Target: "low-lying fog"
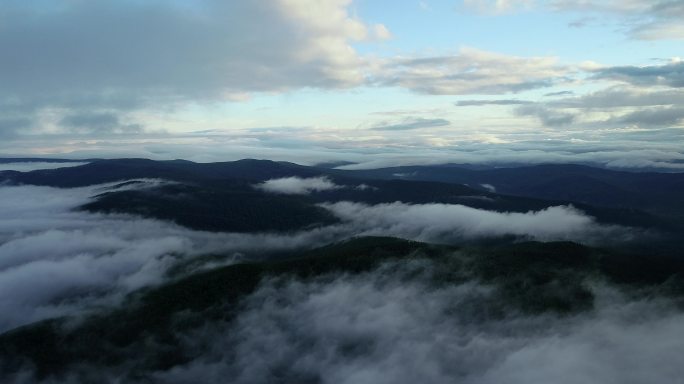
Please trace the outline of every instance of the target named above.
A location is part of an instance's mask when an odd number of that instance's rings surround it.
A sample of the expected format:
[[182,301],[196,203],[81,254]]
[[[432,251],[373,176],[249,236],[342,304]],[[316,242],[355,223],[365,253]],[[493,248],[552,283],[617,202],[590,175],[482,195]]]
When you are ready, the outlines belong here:
[[[404,264],[386,264],[377,270],[356,275],[338,274],[305,281],[288,277],[265,281],[246,299],[244,309],[231,324],[211,323],[186,336],[185,347],[197,352],[197,359],[166,371],[149,372],[149,380],[173,383],[199,382],[216,383],[318,382],[325,383],[589,383],[677,382],[684,372],[677,356],[684,347],[684,314],[666,299],[635,299],[603,281],[591,282],[596,299],[594,309],[574,315],[526,314],[505,306],[501,316],[490,316],[487,304],[496,290],[477,281],[434,287],[421,275],[432,267],[427,260]],[[77,210],[99,193],[128,188],[153,188],[165,181],[145,180],[135,184],[110,184],[71,189],[31,186],[0,186],[0,332],[47,318],[93,312],[119,304],[124,295],[137,289],[166,282],[168,269],[180,261],[208,254],[225,254],[219,265],[257,256],[263,251],[311,248],[358,235],[385,235],[430,242],[455,243],[464,239],[510,235],[536,240],[570,240],[593,243],[607,237],[631,237],[629,228],[600,224],[573,207],[558,206],[527,213],[490,212],[458,205],[390,203],[371,206],[345,201],[321,205],[342,219],[342,223],[294,233],[213,233],[190,230],[171,223],[126,215],[98,214]],[[97,373],[112,381],[122,380],[124,372],[119,368]],[[29,369],[12,380],[31,382],[36,379]],[[80,375],[58,379],[78,383]]]

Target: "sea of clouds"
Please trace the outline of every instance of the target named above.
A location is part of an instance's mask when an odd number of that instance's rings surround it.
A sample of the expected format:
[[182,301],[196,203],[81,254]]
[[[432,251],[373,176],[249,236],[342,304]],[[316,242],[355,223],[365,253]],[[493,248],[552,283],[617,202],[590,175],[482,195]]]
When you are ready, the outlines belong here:
[[[600,283],[591,287],[596,297],[594,310],[570,316],[524,314],[508,308],[504,317],[488,317],[486,305],[497,291],[477,281],[436,287],[410,270],[426,268],[409,263],[356,275],[334,275],[307,281],[290,278],[265,281],[244,301],[245,305],[233,323],[208,324],[187,337],[185,347],[199,352],[197,359],[166,371],[148,372],[152,382],[260,383],[275,382],[348,383],[547,383],[623,383],[676,382],[684,373],[676,357],[684,344],[677,336],[684,331],[684,315],[665,299],[632,299],[614,287]],[[22,185],[0,185],[0,332],[43,319],[94,312],[117,306],[128,292],[167,281],[170,267],[206,254],[227,254],[222,266],[270,251],[311,248],[359,235],[394,236],[430,242],[457,243],[462,240],[512,235],[534,240],[570,240],[592,243],[608,237],[630,238],[630,228],[602,224],[571,206],[558,206],[527,213],[493,212],[459,205],[390,203],[374,205],[346,202],[321,204],[342,220],[336,224],[293,233],[214,233],[191,230],[168,222],[127,215],[83,212],[78,208],[102,193],[135,188],[153,189],[167,181],[138,179],[136,183],[116,183],[69,189]],[[121,381],[126,372],[115,369],[96,373],[106,381]],[[12,378],[17,382],[33,382],[37,380],[29,370]],[[78,382],[82,376],[62,377],[59,382]]]
[[208,383],[221,383],[228,379],[235,383],[347,383],[351,384],[416,383],[519,384],[648,383],[677,382],[684,372],[677,356],[684,346],[684,340],[678,336],[684,331],[684,314],[667,300],[633,299],[611,286],[599,285],[592,287],[596,300],[594,310],[565,317],[551,313],[531,315],[509,310],[502,316],[488,316],[488,304],[495,290],[473,281],[455,285],[436,287],[419,278],[407,279],[404,273],[390,274],[381,270],[355,276],[341,275],[313,281],[266,282],[246,300],[246,308],[231,325],[202,328],[188,339],[188,348],[201,344],[211,347],[193,362],[151,375],[160,382],[183,383],[197,380]]
[[510,235],[533,240],[571,240],[591,243],[607,237],[630,237],[627,228],[600,224],[580,211],[568,206],[551,207],[535,212],[522,213],[492,212],[459,205],[394,203],[374,205],[346,202],[322,204],[340,219],[341,223],[293,233],[215,233],[191,230],[172,223],[126,215],[89,213],[77,209],[101,193],[129,188],[154,188],[164,181],[143,179],[139,183],[111,184],[68,189],[39,186],[0,186],[0,330],[6,330],[39,320],[73,313],[78,310],[117,303],[125,294],[142,287],[162,283],[169,268],[177,263],[208,254],[226,254],[224,265],[247,255],[256,258],[269,251],[311,248],[354,236],[369,235],[393,236],[429,242],[453,243],[465,240]]
[[[305,280],[289,277],[277,277],[263,281],[255,292],[244,299],[236,318],[230,322],[207,323],[183,336],[182,347],[196,357],[170,369],[142,372],[132,379],[127,368],[136,364],[133,360],[116,367],[83,366],[59,379],[48,378],[44,383],[79,383],[85,377],[98,377],[104,382],[161,383],[255,383],[389,384],[420,383],[510,384],[659,383],[677,382],[684,373],[679,357],[684,341],[679,335],[684,331],[684,313],[669,299],[630,295],[612,285],[600,281],[588,282],[595,297],[594,309],[565,316],[554,312],[534,314],[521,312],[501,301],[493,286],[474,280],[451,284],[435,284],[429,277],[439,266],[428,260],[415,259],[409,262],[389,262],[372,271],[354,275],[332,274]],[[37,378],[28,370],[14,377],[16,382],[31,383]],[[148,353],[152,353],[156,345],[150,343]]]

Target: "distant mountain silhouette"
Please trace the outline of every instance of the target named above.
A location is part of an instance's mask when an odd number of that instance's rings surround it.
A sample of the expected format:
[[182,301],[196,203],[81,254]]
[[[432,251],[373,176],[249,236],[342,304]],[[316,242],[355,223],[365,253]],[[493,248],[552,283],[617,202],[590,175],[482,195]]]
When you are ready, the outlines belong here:
[[[313,204],[346,200],[371,204],[396,202],[460,204],[476,208],[499,211],[525,212],[550,206],[571,204],[603,222],[684,232],[684,173],[621,172],[580,165],[542,165],[513,168],[481,169],[451,165],[397,167],[355,171],[305,166],[287,162],[247,159],[232,162],[198,163],[183,160],[159,161],[144,159],[115,159],[111,160],[97,160],[81,166],[26,172],[0,171],[0,179],[4,182],[62,187],[74,187],[139,178],[157,178],[182,182],[184,186],[166,186],[156,191],[124,191],[105,195],[83,208],[93,211],[130,213],[170,220],[196,229],[234,231],[275,230],[296,229],[333,221]],[[325,176],[344,188],[324,191],[302,196],[277,195],[256,190],[253,185],[266,180],[292,176],[303,178]],[[181,188],[188,200],[182,203],[168,197],[174,189]],[[262,212],[270,212],[269,218],[263,217]]]

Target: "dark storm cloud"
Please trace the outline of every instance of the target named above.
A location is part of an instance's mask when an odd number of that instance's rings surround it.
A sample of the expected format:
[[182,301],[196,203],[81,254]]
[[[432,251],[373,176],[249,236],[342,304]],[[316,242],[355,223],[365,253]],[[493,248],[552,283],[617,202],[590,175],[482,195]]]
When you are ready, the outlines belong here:
[[451,122],[447,120],[439,118],[429,119],[431,118],[414,118],[410,117],[395,123],[385,122],[374,126],[370,129],[381,131],[398,131],[411,130],[436,127],[448,126]]

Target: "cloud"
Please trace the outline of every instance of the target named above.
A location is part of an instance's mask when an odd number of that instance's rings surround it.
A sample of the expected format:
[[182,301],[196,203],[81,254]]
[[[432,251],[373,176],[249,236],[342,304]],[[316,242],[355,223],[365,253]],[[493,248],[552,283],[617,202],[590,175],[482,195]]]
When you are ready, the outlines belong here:
[[298,194],[303,195],[315,192],[331,190],[342,188],[342,187],[333,183],[329,178],[325,177],[299,178],[300,177],[284,177],[286,178],[271,179],[257,185],[255,187],[264,191],[272,193],[287,194]]
[[83,301],[96,301],[100,291],[112,290],[125,291],[159,280],[163,269],[154,270],[153,266],[169,263],[171,251],[185,249],[189,244],[179,236],[165,235],[158,224],[142,221],[137,222],[85,214],[69,211],[85,201],[94,190],[90,189],[80,189],[65,191],[44,187],[16,187],[2,186],[0,190],[2,210],[0,223],[0,308],[0,329],[4,330],[38,320],[71,312],[80,307],[79,299],[71,300],[67,298],[79,298]]
[[88,164],[87,162],[51,162],[36,161],[32,162],[12,162],[4,163],[0,162],[0,171],[11,170],[15,171],[26,172],[35,170],[48,169],[54,169],[68,167],[73,167]]
[[407,117],[400,121],[395,123],[385,122],[374,125],[371,129],[373,130],[386,131],[399,131],[420,129],[446,126],[450,125],[450,121],[445,119],[437,118],[430,119],[426,118]]
[[202,354],[190,363],[150,375],[156,380],[171,383],[194,381],[217,383],[229,376],[234,383],[298,382],[400,384],[457,382],[471,384],[518,383],[522,384],[561,383],[670,382],[678,380],[683,371],[677,357],[684,343],[677,335],[684,331],[684,316],[672,302],[635,300],[611,287],[595,286],[591,290],[597,297],[593,310],[572,316],[526,315],[497,306],[497,289],[471,281],[434,286],[425,276],[437,273],[438,266],[425,260],[388,264],[373,272],[354,275],[335,275],[312,281],[278,279],[264,282],[257,291],[247,298],[235,321],[222,327],[204,327],[186,339],[188,349],[206,346]]
[[496,15],[510,13],[531,8],[534,4],[534,0],[464,0],[463,5],[465,9],[486,15]]
[[213,248],[211,236],[197,232],[188,231],[171,224],[122,216],[106,216],[74,211],[78,206],[88,201],[89,197],[104,190],[102,186],[64,190],[46,187],[24,186],[1,186],[0,191],[0,305],[0,331],[46,318],[76,313],[98,305],[113,305],[125,293],[143,286],[160,282],[166,270],[180,255],[202,253],[202,247]]
[[574,92],[572,91],[559,91],[557,92],[552,92],[544,94],[545,97],[568,96],[570,96],[574,95]]
[[[137,355],[154,356],[159,347],[152,339],[144,341],[146,349],[127,356],[124,347],[116,352],[124,361],[120,367],[79,364],[64,377],[47,378],[48,382],[83,382],[83,375],[114,380],[179,383],[191,381],[250,383],[316,381],[342,383],[438,383],[456,381],[474,384],[508,382],[516,383],[587,382],[581,372],[591,372],[593,381],[620,382],[628,375],[649,382],[667,382],[681,376],[681,365],[675,357],[684,345],[676,336],[684,331],[684,316],[676,306],[664,300],[640,300],[604,285],[592,274],[585,283],[596,297],[593,309],[569,316],[523,314],[503,297],[495,283],[484,283],[467,274],[444,282],[444,263],[460,265],[461,253],[455,251],[435,260],[414,257],[384,264],[369,273],[331,274],[306,280],[283,276],[263,280],[254,292],[241,300],[235,318],[228,322],[201,319],[199,327],[175,332],[174,349],[191,361],[158,371],[130,370]],[[98,215],[73,210],[96,194],[124,188],[153,188],[164,180],[142,180],[117,187],[112,184],[70,189],[29,186],[0,186],[0,331],[42,319],[99,311],[121,303],[124,295],[137,289],[168,281],[167,270],[177,262],[208,254],[314,247],[356,235],[389,235],[440,242],[513,234],[529,239],[571,239],[585,241],[601,237],[624,238],[626,229],[602,225],[571,207],[551,207],[537,212],[519,213],[490,212],[457,205],[392,203],[371,206],[347,202],[323,205],[345,220],[342,224],[291,234],[213,234],[183,229],[171,224],[122,215]],[[26,382],[40,381],[26,370]],[[177,317],[186,320],[197,314],[184,312]],[[626,373],[626,365],[638,370]]]
[[138,133],[142,131],[142,127],[138,124],[127,124],[122,122],[117,114],[109,113],[95,113],[89,112],[87,113],[76,113],[67,115],[61,118],[58,124],[64,127],[70,132],[79,133],[111,134],[116,133]]
[[[311,382],[334,383],[433,383],[460,382],[468,384],[518,383],[523,384],[559,383],[676,382],[684,372],[678,358],[684,342],[679,336],[684,330],[684,314],[674,301],[649,295],[639,295],[601,280],[597,275],[577,273],[571,276],[593,296],[591,307],[583,311],[565,315],[547,312],[535,314],[521,312],[503,293],[513,288],[494,281],[484,282],[460,267],[466,254],[456,251],[432,260],[417,255],[397,261],[389,261],[368,272],[343,274],[335,273],[308,279],[280,276],[264,279],[252,293],[243,298],[232,320],[210,322],[211,316],[198,320],[201,326],[176,334],[172,350],[191,358],[182,364],[155,370],[130,369],[136,362],[135,357],[169,349],[148,340],[144,352],[136,351],[119,367],[79,364],[67,376],[74,382],[84,381],[82,377],[115,378],[129,382],[202,383],[223,383],[228,376],[233,383]],[[193,313],[182,313],[176,319],[192,319]],[[53,382],[65,382],[64,377],[55,377]],[[463,271],[455,278],[448,273]]]
[[19,134],[23,130],[28,129],[32,127],[34,123],[33,119],[25,117],[2,117],[0,120],[0,138],[9,139],[13,138]]
[[572,27],[582,27],[588,23],[599,18],[604,21],[612,19],[618,23],[623,31],[631,38],[645,40],[658,40],[662,39],[675,40],[684,40],[684,29],[681,25],[680,21],[684,15],[684,4],[677,0],[658,0],[652,1],[628,0],[554,0],[546,1],[524,0],[463,0],[463,7],[467,10],[486,15],[500,15],[535,9],[539,9],[581,15],[578,19],[568,24]]
[[574,11],[597,12],[606,12],[620,14],[628,14],[634,12],[646,11],[650,8],[652,4],[647,3],[637,0],[605,0],[601,1],[593,0],[574,1],[568,0],[553,0],[550,5],[558,10],[568,11],[570,10]]
[[684,91],[677,89],[655,89],[627,86],[613,86],[601,90],[585,94],[580,96],[557,99],[546,103],[548,106],[568,108],[599,109],[631,107],[656,106],[667,105],[679,105],[684,104]]
[[636,39],[651,40],[667,39],[678,40],[684,39],[684,29],[681,25],[680,21],[684,15],[684,4],[677,0],[659,0],[646,2],[637,0],[588,0],[584,1],[562,0],[554,0],[548,4],[552,10],[563,12],[570,12],[593,13],[616,18],[623,26],[629,36]]
[[[3,32],[0,47],[21,46],[23,50],[16,50],[12,61],[4,61],[3,91],[21,94],[39,89],[48,92],[94,90],[98,92],[121,88],[186,97],[217,97],[224,93],[279,90],[285,88],[307,86],[337,87],[356,83],[359,79],[354,67],[357,58],[347,41],[367,38],[367,26],[347,13],[346,7],[351,2],[343,0],[310,1],[290,0],[271,0],[257,4],[240,4],[206,0],[196,3],[154,1],[142,3],[126,2],[113,4],[106,2],[65,2],[55,7],[13,3],[3,13]],[[40,36],[50,36],[60,50],[43,40]]]
[[204,0],[194,2],[153,0],[144,2],[126,1],[113,3],[107,1],[5,2],[0,17],[0,51],[12,52],[11,59],[0,61],[0,111],[22,112],[22,117],[39,117],[63,122],[77,130],[122,129],[132,127],[112,119],[112,110],[124,114],[131,111],[168,109],[180,104],[242,99],[252,92],[280,92],[303,88],[344,88],[362,84],[361,61],[351,42],[389,37],[389,31],[381,24],[370,27],[349,12],[350,0],[271,0],[247,3]]
[[456,106],[477,106],[500,105],[505,106],[508,105],[521,105],[533,103],[525,100],[511,99],[501,99],[499,100],[464,100],[456,102]]
[[[549,132],[534,126],[533,131],[508,131],[509,124],[504,129],[483,137],[478,134],[456,130],[446,130],[440,133],[445,140],[452,137],[451,144],[438,146],[413,135],[394,135],[389,139],[366,143],[339,136],[323,139],[313,136],[316,130],[307,130],[312,136],[299,136],[296,151],[289,146],[281,146],[276,138],[263,142],[250,133],[248,138],[237,132],[199,139],[191,135],[143,135],[145,145],[141,146],[138,140],[111,135],[89,145],[66,138],[24,138],[18,141],[0,141],[0,153],[7,157],[45,156],[50,154],[34,150],[56,145],[68,152],[60,155],[54,154],[50,156],[77,159],[134,157],[161,160],[185,159],[198,162],[232,161],[247,158],[266,158],[277,161],[287,161],[305,165],[343,161],[355,163],[340,166],[341,169],[367,169],[405,165],[463,164],[501,165],[547,163],[576,163],[611,167],[625,160],[642,167],[666,170],[684,169],[684,152],[679,144],[684,139],[681,129],[660,129],[653,127],[641,132],[635,129],[606,129],[599,122],[588,127],[577,124],[553,131],[553,140],[548,137]],[[226,145],[230,145],[231,151],[225,152]],[[582,116],[581,122],[587,117],[588,112]],[[285,131],[278,136],[289,136]],[[611,115],[595,118],[606,119]]]
[[78,207],[90,201],[91,197],[101,193],[134,188],[153,188],[162,181],[141,180],[141,183],[126,184],[115,189],[113,184],[70,189],[32,186],[0,186],[0,332],[25,324],[52,317],[81,314],[100,307],[118,304],[125,294],[139,288],[160,283],[166,279],[166,271],[175,264],[206,254],[223,254],[227,257],[219,262],[224,264],[233,262],[232,255],[244,255],[253,251],[278,250],[319,246],[348,233],[332,228],[280,235],[260,233],[247,234],[202,232],[189,230],[170,223],[124,215],[104,215],[77,211]]
[[519,116],[536,116],[545,126],[554,127],[568,125],[574,122],[576,126],[591,127],[608,127],[612,128],[630,126],[651,128],[656,127],[664,128],[678,125],[684,115],[679,106],[684,104],[684,93],[679,89],[653,89],[621,85],[612,87],[575,97],[558,98],[551,101],[541,102],[524,105],[516,109],[515,113]]
[[607,79],[620,81],[639,86],[654,86],[658,85],[676,88],[680,88],[684,87],[684,62],[679,61],[662,65],[648,66],[617,66],[597,69],[594,77],[598,79]]
[[373,27],[373,31],[376,39],[381,40],[387,40],[392,38],[392,34],[386,26],[382,24],[375,24]]
[[519,107],[514,112],[519,116],[533,116],[539,119],[543,125],[553,127],[563,126],[568,125],[574,122],[577,116],[575,114],[561,111],[547,107],[542,104],[532,104]]
[[598,224],[594,219],[571,207],[565,206],[550,207],[540,211],[523,213],[489,211],[460,205],[444,204],[406,204],[401,202],[373,205],[349,202],[323,203],[323,205],[354,228],[355,234],[377,236],[392,236],[421,241],[443,243],[458,243],[458,241],[511,235],[540,241],[563,240],[571,240],[586,243],[592,243],[607,238],[610,233],[627,240],[630,236],[626,228]]
[[607,123],[615,123],[631,125],[636,125],[642,127],[667,127],[679,125],[684,119],[684,107],[662,107],[660,108],[654,108],[644,109],[629,113],[625,115],[609,119]]
[[[172,266],[209,254],[226,256],[214,264],[229,264],[240,258],[263,257],[263,252],[313,248],[359,235],[380,235],[435,242],[456,243],[484,238],[510,235],[539,240],[573,240],[585,243],[629,240],[632,233],[629,229],[596,223],[593,219],[570,207],[552,207],[537,212],[519,213],[490,212],[457,205],[435,204],[413,205],[401,203],[369,205],[347,202],[330,203],[323,206],[342,219],[342,223],[291,233],[213,233],[190,230],[171,223],[125,215],[106,215],[77,211],[79,207],[100,193],[126,189],[148,188],[151,192],[163,181],[143,180],[116,186],[112,184],[71,189],[31,186],[0,186],[0,331],[47,318],[86,313],[100,307],[116,305],[128,292],[166,281],[166,273]],[[295,186],[286,183],[288,192],[298,192],[330,187],[328,180],[295,180]],[[200,263],[195,268],[207,268],[212,264]]]
[[420,93],[436,95],[496,94],[514,93],[531,89],[548,87],[556,83],[566,80],[571,72],[570,68],[559,64],[555,57],[524,57],[512,56],[470,48],[461,48],[458,54],[447,56],[419,57],[397,57],[375,61],[371,79],[373,83],[384,86],[395,86],[405,88]]

